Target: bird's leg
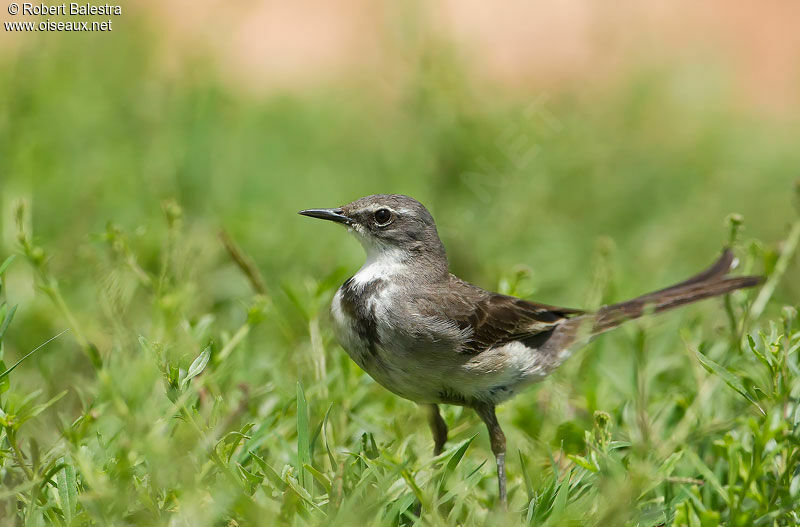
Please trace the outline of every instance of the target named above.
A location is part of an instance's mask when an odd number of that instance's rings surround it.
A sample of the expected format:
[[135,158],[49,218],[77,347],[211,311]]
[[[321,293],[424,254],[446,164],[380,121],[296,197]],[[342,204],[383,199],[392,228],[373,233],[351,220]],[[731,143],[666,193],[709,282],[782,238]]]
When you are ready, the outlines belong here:
[[506,438],[497,420],[495,412],[495,405],[488,403],[482,403],[474,406],[474,409],[485,423],[488,429],[490,440],[492,450],[496,458],[497,472],[500,504],[506,505],[506,481],[505,466]]
[[444,419],[440,416],[438,405],[434,404],[426,405],[428,422],[431,429],[434,441],[434,456],[437,456],[442,453],[444,445],[447,441],[448,429]]

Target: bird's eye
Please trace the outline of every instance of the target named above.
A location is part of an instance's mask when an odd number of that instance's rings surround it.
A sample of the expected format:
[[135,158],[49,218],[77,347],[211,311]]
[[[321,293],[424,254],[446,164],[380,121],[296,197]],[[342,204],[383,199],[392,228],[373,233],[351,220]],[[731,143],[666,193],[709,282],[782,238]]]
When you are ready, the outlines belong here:
[[376,211],[374,215],[375,221],[379,226],[384,226],[388,224],[392,218],[391,212],[388,209],[382,208]]

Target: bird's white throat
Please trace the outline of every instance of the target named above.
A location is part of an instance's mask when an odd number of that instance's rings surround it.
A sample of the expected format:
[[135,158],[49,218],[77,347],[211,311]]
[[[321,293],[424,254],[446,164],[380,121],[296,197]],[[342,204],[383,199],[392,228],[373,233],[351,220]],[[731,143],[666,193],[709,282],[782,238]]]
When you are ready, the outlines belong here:
[[352,279],[355,284],[361,286],[378,279],[388,280],[392,277],[402,273],[407,269],[407,260],[408,256],[406,252],[398,248],[369,246],[367,244],[363,244],[367,254],[367,258],[364,264],[353,277]]

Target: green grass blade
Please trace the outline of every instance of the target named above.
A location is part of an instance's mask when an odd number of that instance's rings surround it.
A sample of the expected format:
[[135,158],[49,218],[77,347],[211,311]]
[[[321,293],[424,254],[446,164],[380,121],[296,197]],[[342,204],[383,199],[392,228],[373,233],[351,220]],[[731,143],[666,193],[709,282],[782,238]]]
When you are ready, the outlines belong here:
[[12,255],[8,257],[0,264],[0,276],[2,276],[6,271],[15,258],[15,255]]
[[661,476],[665,478],[671,476],[676,467],[684,454],[683,450],[672,453],[663,463],[662,463],[658,470]]
[[327,476],[308,464],[305,464],[304,467],[312,476],[315,479],[325,488],[326,492],[331,492],[332,488],[332,484],[330,480]]
[[311,463],[309,452],[310,438],[308,408],[302,384],[298,380],[297,385],[297,454],[296,465],[299,483],[304,489],[308,489],[311,484],[310,478],[306,477],[306,472],[304,466]]
[[327,436],[327,430],[330,414],[333,407],[333,403],[330,403],[322,422],[322,432],[323,440],[327,455],[332,468],[332,469],[336,470],[337,464],[335,457],[330,447]]
[[757,408],[764,416],[766,413],[758,403],[747,391],[739,378],[724,367],[703,354],[698,350],[693,350],[697,358],[706,370],[717,375],[729,386],[741,395]]
[[18,306],[14,305],[9,309],[0,325],[0,342],[2,341],[5,334],[14,316]]
[[518,451],[518,454],[520,462],[520,468],[523,474],[527,497],[529,503],[533,498],[535,493],[533,483],[528,469],[526,460],[521,451]]
[[1,379],[9,374],[18,366],[25,360],[39,350],[49,343],[56,339],[70,330],[68,328],[36,347],[36,348],[24,356],[8,369],[0,373],[0,379]]
[[67,463],[65,459],[61,458],[60,463],[64,463],[64,468],[57,473],[57,487],[63,513],[67,524],[69,525],[74,517],[77,509],[77,489],[76,476],[74,468],[71,464]]
[[781,252],[773,272],[765,283],[761,288],[751,307],[750,312],[753,319],[758,318],[765,308],[767,303],[772,296],[778,284],[788,268],[790,262],[800,242],[800,219],[793,224],[789,235],[783,244]]
[[[0,376],[0,394],[6,392],[10,387],[10,378],[6,375],[2,375],[4,376]],[[6,366],[4,361],[0,359],[0,370],[6,373]],[[2,345],[0,343],[0,351],[2,351],[1,347]]]
[[265,460],[250,450],[250,455],[256,462],[262,470],[262,471],[267,478],[278,490],[282,491],[286,489],[287,485],[278,472],[273,469]]
[[407,470],[402,470],[401,475],[418,501],[422,504],[422,508],[430,511],[431,505],[430,499],[422,490],[411,473]]
[[251,451],[257,451],[260,446],[268,439],[271,433],[274,433],[274,425],[277,417],[273,415],[268,418],[263,420],[250,436],[236,457],[238,462],[244,464],[251,454]]
[[699,457],[693,450],[686,450],[687,456],[692,462],[701,474],[706,483],[710,485],[726,503],[729,503],[729,497],[728,492],[726,492],[719,480],[712,470]]
[[569,478],[570,480],[569,473],[564,479],[559,482],[558,486],[558,490],[553,501],[552,512],[556,519],[564,514],[567,505],[570,485]]
[[769,370],[771,374],[774,373],[774,368],[772,364],[769,359],[765,355],[758,351],[757,345],[755,341],[752,336],[748,333],[747,338],[749,347],[751,351],[762,364]]
[[211,351],[211,347],[207,346],[192,363],[189,368],[186,377],[182,380],[182,388],[188,385],[191,379],[201,374],[207,365],[209,361]]
[[22,412],[18,415],[17,422],[19,425],[39,415],[62,398],[67,394],[67,390],[64,390],[53,397],[44,403],[34,406],[27,410]]
[[468,448],[478,434],[476,434],[462,442],[461,444],[456,447],[453,453],[449,458],[446,464],[442,470],[442,474],[439,483],[439,491],[440,493],[445,484],[447,479],[451,476],[462,459]]

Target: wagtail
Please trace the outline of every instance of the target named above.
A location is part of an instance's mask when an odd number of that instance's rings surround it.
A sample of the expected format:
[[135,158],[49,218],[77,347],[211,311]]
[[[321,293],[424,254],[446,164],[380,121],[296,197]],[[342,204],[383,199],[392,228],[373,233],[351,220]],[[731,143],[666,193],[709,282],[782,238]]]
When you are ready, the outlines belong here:
[[506,503],[505,436],[496,418],[495,407],[533,383],[542,380],[591,338],[646,313],[656,313],[736,290],[758,285],[763,279],[756,276],[727,277],[734,259],[728,248],[710,268],[679,284],[620,303],[589,311],[546,305],[488,291],[464,281],[450,273],[445,249],[438,235],[433,217],[421,203],[405,195],[370,195],[338,208],[302,210],[299,214],[344,224],[355,235],[366,252],[366,263],[335,293],[331,308],[335,331],[340,343],[357,365],[389,391],[427,407],[428,421],[434,437],[434,456],[441,453],[449,432],[437,404],[454,404],[474,409],[486,425],[496,460],[500,502]]

